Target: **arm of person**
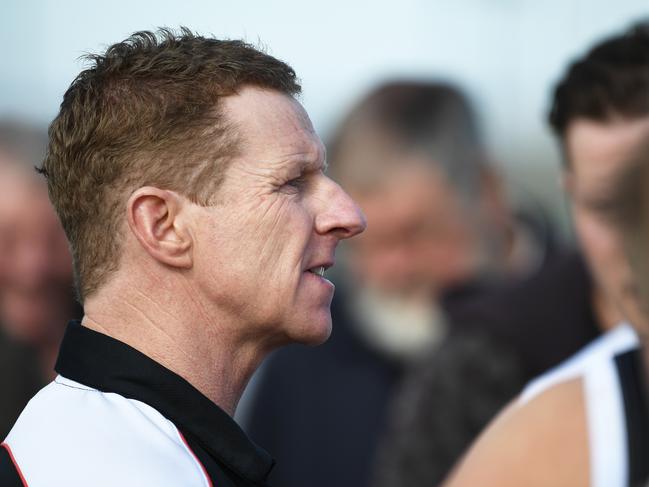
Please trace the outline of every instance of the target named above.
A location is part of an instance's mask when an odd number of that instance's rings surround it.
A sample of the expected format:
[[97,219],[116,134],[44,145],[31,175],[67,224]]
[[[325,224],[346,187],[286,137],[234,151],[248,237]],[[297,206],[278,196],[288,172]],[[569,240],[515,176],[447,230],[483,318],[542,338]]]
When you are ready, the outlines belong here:
[[533,487],[587,487],[589,483],[589,446],[585,404],[581,379],[575,379],[556,385],[524,404],[514,402],[504,410],[480,436],[448,478],[443,487],[518,487],[522,486]]

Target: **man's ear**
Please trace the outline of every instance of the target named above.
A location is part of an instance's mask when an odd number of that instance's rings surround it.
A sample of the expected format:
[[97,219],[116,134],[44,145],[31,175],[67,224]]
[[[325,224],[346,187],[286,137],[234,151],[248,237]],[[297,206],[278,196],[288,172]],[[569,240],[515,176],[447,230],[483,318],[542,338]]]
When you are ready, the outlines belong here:
[[191,268],[193,262],[192,257],[192,237],[181,212],[185,200],[175,192],[152,187],[141,187],[132,194],[127,203],[127,218],[130,229],[146,252],[157,261],[175,268]]

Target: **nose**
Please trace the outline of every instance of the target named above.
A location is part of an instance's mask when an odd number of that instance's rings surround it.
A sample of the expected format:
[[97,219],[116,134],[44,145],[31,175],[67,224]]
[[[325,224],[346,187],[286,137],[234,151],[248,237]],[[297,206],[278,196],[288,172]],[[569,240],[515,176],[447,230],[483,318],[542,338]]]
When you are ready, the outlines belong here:
[[323,205],[322,209],[316,216],[315,223],[316,231],[321,234],[333,234],[339,239],[345,239],[350,238],[361,233],[365,230],[367,225],[365,216],[360,208],[352,198],[335,182],[327,178],[327,187],[323,200],[322,198]]

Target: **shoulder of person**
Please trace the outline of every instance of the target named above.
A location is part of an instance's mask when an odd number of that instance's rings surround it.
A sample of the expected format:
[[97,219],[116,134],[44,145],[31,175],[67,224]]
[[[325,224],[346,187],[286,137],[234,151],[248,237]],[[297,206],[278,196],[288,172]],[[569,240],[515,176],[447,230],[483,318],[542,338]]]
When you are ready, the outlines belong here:
[[480,485],[485,487],[544,486],[569,487],[589,486],[589,451],[587,422],[582,379],[576,378],[556,384],[525,403],[514,402],[503,411],[482,434],[451,475],[445,487],[459,487]]
[[105,393],[59,376],[32,399],[21,415],[5,441],[12,454],[15,465],[19,468],[29,485],[106,485],[206,485],[204,471],[175,425],[156,410],[142,402],[111,393]]

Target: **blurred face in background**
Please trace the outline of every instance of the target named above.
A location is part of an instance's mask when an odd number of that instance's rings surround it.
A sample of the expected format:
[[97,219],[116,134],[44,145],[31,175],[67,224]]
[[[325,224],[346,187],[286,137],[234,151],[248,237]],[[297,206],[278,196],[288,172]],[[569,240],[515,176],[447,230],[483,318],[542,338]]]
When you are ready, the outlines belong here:
[[72,266],[66,238],[56,215],[48,200],[46,186],[24,168],[4,164],[0,154],[0,323],[8,334],[18,340],[33,345],[52,340],[59,336],[62,327],[60,310],[67,314],[71,305],[72,287]]
[[[465,126],[457,122],[458,115],[445,104],[449,93],[426,92],[425,88],[410,88],[414,101],[407,96],[399,102],[406,104],[397,109],[396,101],[386,100],[387,112],[374,119],[381,110],[364,112],[349,121],[333,147],[332,167],[337,178],[363,210],[369,223],[366,232],[347,244],[345,259],[351,278],[351,310],[367,340],[383,351],[400,358],[410,358],[423,353],[445,336],[447,328],[446,317],[440,299],[445,292],[473,281],[487,271],[486,261],[498,267],[500,257],[486,258],[497,245],[489,237],[503,233],[508,218],[498,218],[505,208],[496,197],[490,205],[482,166],[479,162],[478,150],[456,150],[460,141],[472,141]],[[424,104],[423,108],[415,102],[417,98]],[[498,185],[494,185],[494,196],[498,191]],[[435,157],[444,157],[444,163]]]
[[404,162],[382,176],[380,182],[370,190],[355,192],[352,185],[350,191],[365,213],[369,224],[367,232],[350,243],[352,269],[359,282],[383,294],[414,301],[430,301],[441,291],[471,278],[476,271],[477,261],[477,238],[459,196],[441,171],[432,164]]
[[566,186],[572,198],[573,217],[580,242],[596,281],[605,294],[618,308],[623,316],[633,321],[635,326],[644,326],[637,322],[643,320],[634,286],[631,269],[626,258],[621,233],[608,217],[608,212],[612,203],[614,185],[621,173],[627,169],[628,162],[642,141],[649,133],[649,117],[630,120],[618,119],[603,123],[585,119],[577,119],[570,124],[566,133],[565,147],[569,168],[566,173]]
[[617,191],[616,206],[613,221],[621,230],[625,250],[633,275],[634,283],[633,292],[637,294],[639,306],[628,308],[627,317],[634,325],[644,343],[649,342],[649,285],[649,144],[644,144],[636,159],[632,160],[629,172],[624,173]]

